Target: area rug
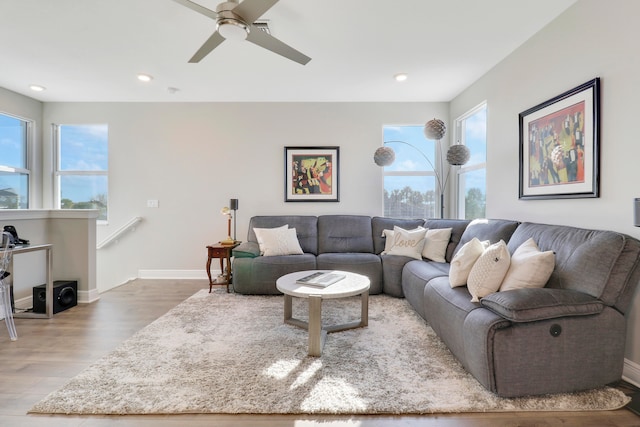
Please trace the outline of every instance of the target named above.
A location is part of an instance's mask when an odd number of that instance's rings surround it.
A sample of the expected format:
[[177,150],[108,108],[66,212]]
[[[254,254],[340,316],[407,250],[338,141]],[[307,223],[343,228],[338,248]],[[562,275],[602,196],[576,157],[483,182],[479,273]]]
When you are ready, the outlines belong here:
[[[31,413],[96,414],[178,414],[182,413],[271,414],[410,414],[506,411],[565,411],[610,410],[624,406],[630,400],[620,391],[609,387],[578,393],[512,399],[500,398],[487,391],[465,371],[431,329],[410,307],[406,300],[380,295],[370,297],[368,327],[329,334],[321,357],[307,356],[307,331],[283,323],[283,296],[245,296],[218,291],[210,294],[203,289],[142,330],[33,407]],[[342,323],[359,318],[360,298],[323,301],[323,322]],[[306,300],[294,299],[294,317],[306,318]]]

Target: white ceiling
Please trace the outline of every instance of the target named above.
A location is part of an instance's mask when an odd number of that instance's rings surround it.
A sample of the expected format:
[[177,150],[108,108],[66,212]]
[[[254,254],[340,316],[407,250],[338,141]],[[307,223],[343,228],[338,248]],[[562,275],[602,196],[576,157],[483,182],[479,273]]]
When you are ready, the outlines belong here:
[[[268,20],[272,35],[311,57],[311,62],[303,66],[247,42],[226,41],[198,64],[188,64],[188,60],[215,29],[214,21],[171,0],[0,0],[0,86],[45,102],[66,101],[141,101],[160,102],[297,101],[430,102],[449,101],[576,1],[568,0],[281,0],[261,17]],[[136,80],[137,73],[147,73],[155,77],[149,84]],[[218,0],[195,0],[203,6],[215,10]],[[392,77],[399,72],[409,73],[408,80],[399,84]],[[31,84],[43,85],[47,90],[37,93],[29,90]]]

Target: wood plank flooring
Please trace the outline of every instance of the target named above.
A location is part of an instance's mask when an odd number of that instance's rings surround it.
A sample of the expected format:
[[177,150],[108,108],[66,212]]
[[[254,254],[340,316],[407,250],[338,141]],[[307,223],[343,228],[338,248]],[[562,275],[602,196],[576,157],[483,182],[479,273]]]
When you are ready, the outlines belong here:
[[416,426],[463,427],[501,427],[505,426],[538,427],[606,426],[617,427],[640,426],[640,417],[625,409],[604,412],[453,414],[426,416],[297,416],[253,415],[185,415],[163,416],[100,416],[26,415],[27,410],[46,395],[57,389],[92,363],[112,350],[136,332],[200,289],[208,288],[208,283],[200,280],[136,280],[100,295],[102,299],[92,304],[83,304],[55,315],[52,319],[16,319],[19,341],[10,342],[3,320],[0,325],[0,427],[91,427],[114,426],[150,427],[207,426],[305,427],[321,425],[327,427],[412,427]]

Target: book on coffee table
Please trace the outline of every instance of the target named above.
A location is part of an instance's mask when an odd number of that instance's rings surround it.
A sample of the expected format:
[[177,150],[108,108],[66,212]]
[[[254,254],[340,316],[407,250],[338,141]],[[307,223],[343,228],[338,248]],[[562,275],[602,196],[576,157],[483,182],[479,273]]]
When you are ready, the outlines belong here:
[[306,285],[320,287],[326,287],[339,281],[345,278],[347,276],[341,272],[335,271],[330,272],[315,272],[303,277],[296,280],[296,283]]

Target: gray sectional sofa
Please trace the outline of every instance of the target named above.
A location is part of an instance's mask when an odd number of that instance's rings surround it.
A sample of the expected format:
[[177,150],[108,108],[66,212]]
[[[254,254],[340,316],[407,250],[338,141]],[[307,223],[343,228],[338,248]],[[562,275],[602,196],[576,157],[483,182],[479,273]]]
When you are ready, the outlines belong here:
[[[246,294],[279,294],[274,285],[277,278],[290,272],[311,269],[341,269],[367,275],[371,281],[371,294],[382,293],[405,298],[420,316],[424,318],[462,364],[483,386],[500,396],[509,397],[576,391],[599,387],[620,380],[623,370],[626,323],[624,316],[640,278],[640,241],[621,233],[506,220],[482,220],[398,219],[352,215],[327,215],[323,216],[255,216],[250,222],[247,240],[234,250],[233,283],[235,292]],[[510,253],[532,237],[541,251],[555,252],[555,266],[545,288],[517,289],[489,294],[477,302],[471,302],[471,295],[467,286],[451,287],[449,280],[450,263],[457,251],[474,237],[494,243],[504,239]],[[384,230],[393,229],[394,225],[409,230],[419,226],[431,229],[452,228],[444,263],[395,255],[382,254],[385,246]],[[296,231],[303,255],[261,256],[253,228],[272,228],[286,224]]]

